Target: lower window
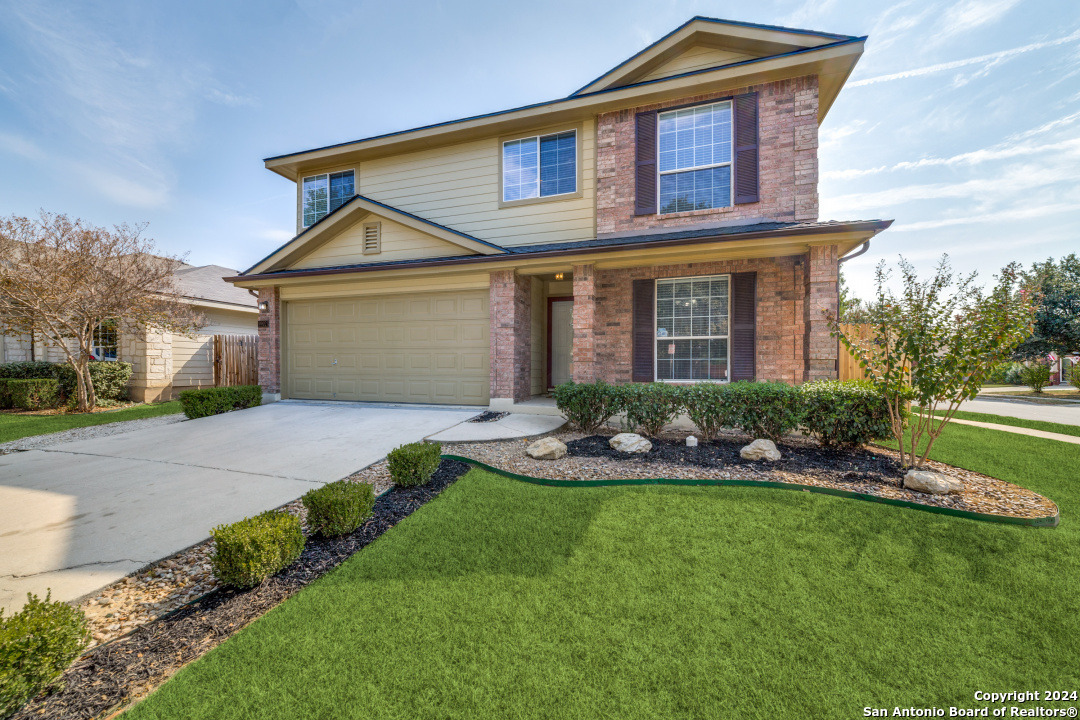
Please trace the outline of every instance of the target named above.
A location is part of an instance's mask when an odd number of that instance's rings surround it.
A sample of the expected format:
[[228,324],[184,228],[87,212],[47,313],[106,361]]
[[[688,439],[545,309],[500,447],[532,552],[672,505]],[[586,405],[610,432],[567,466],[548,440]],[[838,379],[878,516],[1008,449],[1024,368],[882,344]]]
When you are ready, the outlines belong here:
[[96,327],[93,334],[93,359],[100,360],[116,361],[118,357],[118,328],[115,320],[106,320]]
[[656,379],[663,381],[727,381],[729,376],[730,275],[656,280],[656,338],[655,357]]

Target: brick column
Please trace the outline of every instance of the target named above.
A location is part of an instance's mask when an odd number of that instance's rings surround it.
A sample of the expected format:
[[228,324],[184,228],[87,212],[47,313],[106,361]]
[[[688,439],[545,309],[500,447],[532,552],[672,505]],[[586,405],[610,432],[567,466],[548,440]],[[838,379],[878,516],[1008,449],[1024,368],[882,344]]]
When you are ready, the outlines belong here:
[[817,221],[818,217],[818,89],[816,76],[795,80],[794,107],[793,149],[794,161],[794,216],[796,221]]
[[597,379],[595,335],[596,300],[595,295],[596,284],[595,279],[595,268],[591,265],[574,265],[572,269],[573,275],[573,342],[572,353],[574,382],[583,383],[593,382]]
[[490,273],[489,287],[490,301],[490,393],[492,400],[511,400],[517,402],[528,400],[531,395],[531,347],[532,343],[531,320],[531,299],[532,279],[528,276],[520,276],[513,270],[501,270]]
[[825,246],[811,246],[808,256],[807,281],[807,297],[805,305],[807,312],[807,329],[805,379],[809,381],[823,379],[837,379],[838,340],[830,336],[824,312],[835,314],[838,310],[838,250],[836,245]]
[[[280,315],[281,311],[280,294],[278,287],[263,287],[258,290],[258,300],[260,307],[258,322],[258,362],[259,382],[264,394],[279,395],[281,391],[280,373],[281,331]],[[261,309],[262,302],[268,302],[267,310]]]

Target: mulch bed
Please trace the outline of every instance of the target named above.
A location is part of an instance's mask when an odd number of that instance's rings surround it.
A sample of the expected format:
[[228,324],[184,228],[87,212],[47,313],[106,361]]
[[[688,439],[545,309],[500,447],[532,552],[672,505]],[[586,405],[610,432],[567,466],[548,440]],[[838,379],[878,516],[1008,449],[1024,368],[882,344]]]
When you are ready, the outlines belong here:
[[443,461],[428,485],[409,488],[394,487],[376,499],[373,516],[351,535],[335,539],[309,538],[301,557],[290,567],[251,590],[220,589],[113,642],[90,649],[66,671],[51,694],[35,698],[13,716],[12,720],[47,717],[53,720],[89,720],[106,716],[150,692],[183,666],[191,662],[350,557],[443,491],[470,468],[458,461]]

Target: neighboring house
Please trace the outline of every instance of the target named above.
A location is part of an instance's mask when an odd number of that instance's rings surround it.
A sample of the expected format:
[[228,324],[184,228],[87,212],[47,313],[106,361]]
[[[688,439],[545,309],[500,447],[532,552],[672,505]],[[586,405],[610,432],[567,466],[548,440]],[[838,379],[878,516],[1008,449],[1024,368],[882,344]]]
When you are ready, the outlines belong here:
[[[205,322],[195,337],[165,332],[148,332],[137,335],[120,333],[114,323],[105,323],[95,331],[95,359],[127,361],[133,365],[133,372],[129,387],[130,397],[138,402],[168,399],[180,390],[214,385],[213,354],[213,335],[254,335],[257,331],[258,312],[255,298],[245,290],[225,282],[222,277],[236,274],[235,270],[215,265],[199,266],[182,265],[175,273],[182,297],[197,307]],[[0,361],[9,362],[29,360],[67,361],[62,349],[38,336],[32,344],[29,337],[0,336]]]
[[891,220],[818,221],[818,128],[860,56],[865,38],[696,17],[566,98],[270,158],[264,166],[297,184],[297,235],[231,282],[260,292],[260,381],[267,394],[297,398],[468,404],[507,408],[568,380],[693,382],[762,379],[796,382],[836,376],[838,351],[821,311],[836,308],[838,261],[890,225]]

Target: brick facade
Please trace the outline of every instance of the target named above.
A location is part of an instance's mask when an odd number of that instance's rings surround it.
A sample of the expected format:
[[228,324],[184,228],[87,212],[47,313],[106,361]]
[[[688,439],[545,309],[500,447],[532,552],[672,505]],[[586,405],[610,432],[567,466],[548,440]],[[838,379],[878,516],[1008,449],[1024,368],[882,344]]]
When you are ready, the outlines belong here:
[[[756,340],[756,377],[760,380],[780,380],[791,383],[836,376],[837,345],[819,318],[822,306],[835,308],[837,288],[835,281],[835,245],[804,256],[708,262],[595,271],[594,333],[596,378],[611,382],[629,382],[632,378],[632,285],[634,280],[750,272],[757,273]],[[829,251],[833,259],[832,285],[827,285]],[[816,261],[818,281],[808,282],[808,264],[812,273]],[[575,296],[575,327],[578,319],[577,300]]]
[[825,320],[825,312],[835,314],[838,310],[838,258],[836,246],[811,246],[808,258],[808,273],[806,309],[807,341],[806,380],[832,379],[837,378],[838,340],[831,336]]
[[573,366],[573,381],[580,383],[594,382],[597,378],[598,372],[596,365],[596,340],[598,333],[596,318],[596,272],[592,265],[574,265],[573,270],[573,294],[574,300],[572,318],[574,331],[572,352]]
[[[765,219],[784,221],[816,221],[818,217],[818,156],[818,80],[814,75],[691,97],[599,115],[597,134],[597,231],[598,235],[683,227],[701,223],[732,220]],[[759,92],[759,202],[720,208],[659,215],[635,216],[635,116],[638,112],[699,103],[753,91]]]
[[490,273],[490,398],[510,398],[516,401],[527,400],[531,395],[531,376],[532,342],[531,314],[532,277],[519,275],[514,270],[503,270]]
[[[280,364],[281,336],[280,315],[281,311],[280,292],[278,287],[264,287],[259,289],[258,300],[260,305],[258,335],[258,361],[259,383],[264,393],[276,394],[281,392]],[[263,301],[269,305],[266,310],[261,309]]]

